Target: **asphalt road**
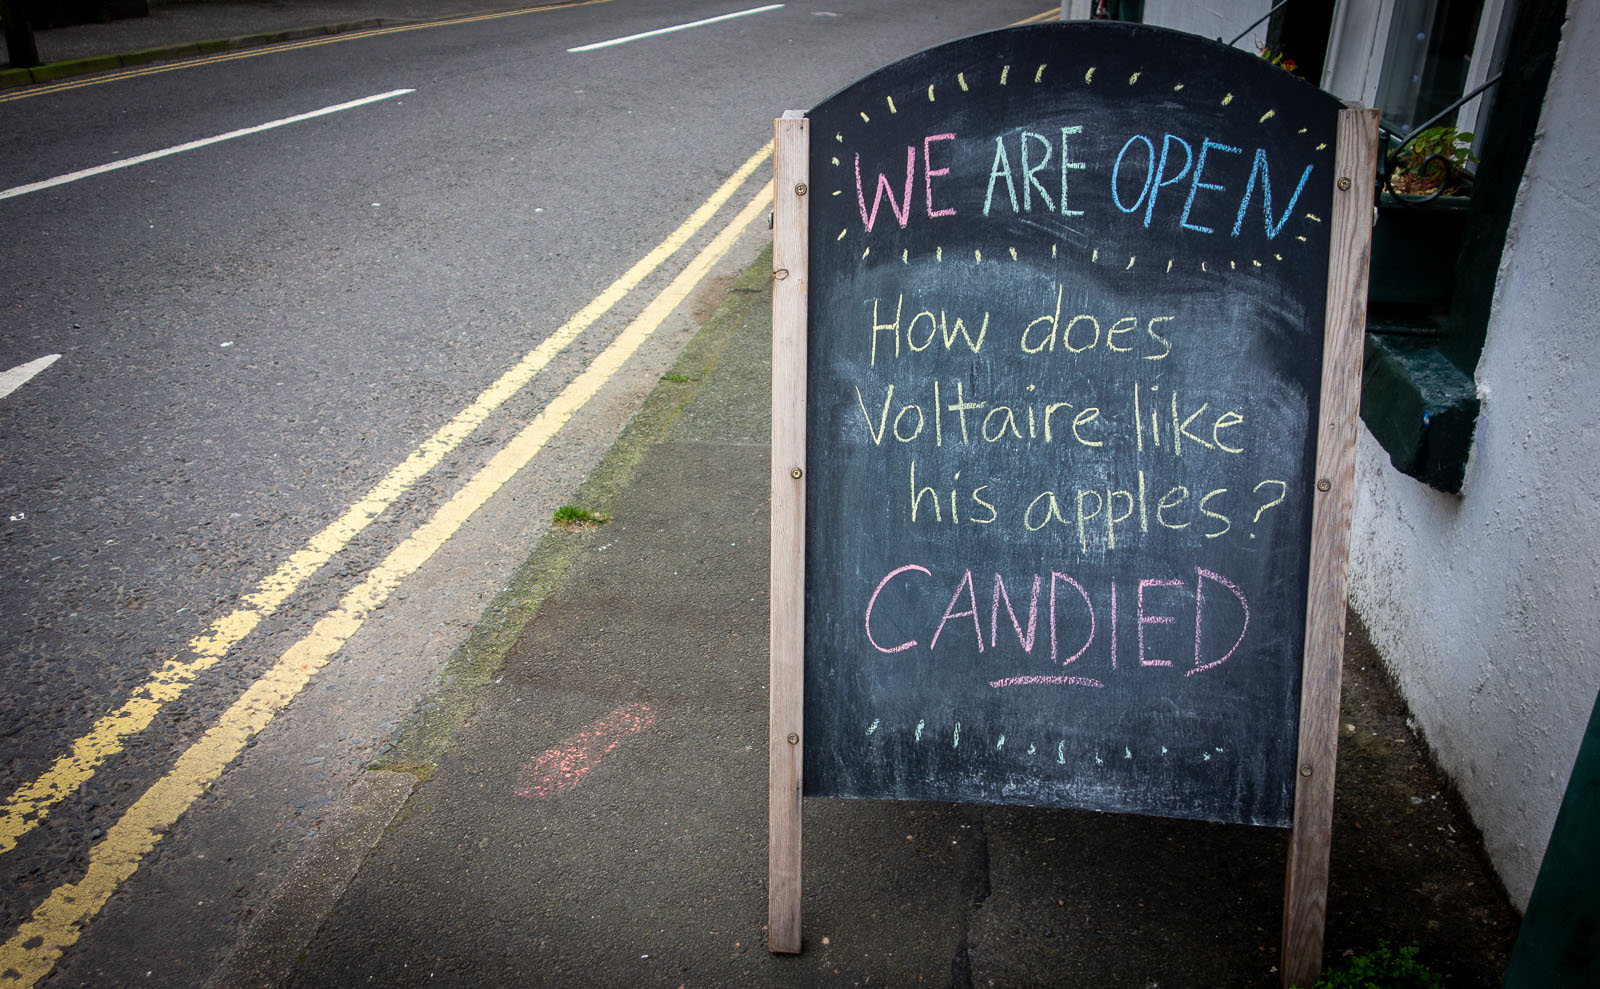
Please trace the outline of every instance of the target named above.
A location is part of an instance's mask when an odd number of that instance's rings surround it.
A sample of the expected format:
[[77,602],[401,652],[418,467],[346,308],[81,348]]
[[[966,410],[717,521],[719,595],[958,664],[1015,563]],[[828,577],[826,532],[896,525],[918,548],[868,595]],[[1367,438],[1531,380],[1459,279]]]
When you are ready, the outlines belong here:
[[[264,608],[263,581],[286,566],[446,423],[666,238],[769,140],[774,115],[811,104],[871,69],[931,44],[1041,13],[1030,0],[850,0],[782,8],[584,53],[567,49],[743,9],[683,0],[616,0],[518,16],[353,39],[0,102],[0,186],[12,188],[369,97],[409,92],[0,201],[0,372],[55,353],[61,358],[0,401],[0,792],[9,796],[0,864],[0,913],[9,937],[56,891],[87,876],[105,837],[233,703],[590,366],[699,248],[757,193],[766,165],[696,237],[578,336],[459,443]],[[181,823],[111,887],[117,895],[51,977],[57,983],[189,984],[205,976],[236,928],[404,717],[692,330],[693,304],[655,334],[568,424],[435,553],[375,603],[313,681],[181,818]],[[102,741],[69,787],[60,763],[108,712],[149,696],[149,727]],[[703,305],[766,233],[749,232],[691,300]],[[259,621],[209,656],[195,644],[243,611]],[[192,670],[184,690],[151,690],[152,674],[171,660]],[[162,943],[130,948],[129,930],[161,931]],[[142,920],[114,938],[97,933],[117,916]]]

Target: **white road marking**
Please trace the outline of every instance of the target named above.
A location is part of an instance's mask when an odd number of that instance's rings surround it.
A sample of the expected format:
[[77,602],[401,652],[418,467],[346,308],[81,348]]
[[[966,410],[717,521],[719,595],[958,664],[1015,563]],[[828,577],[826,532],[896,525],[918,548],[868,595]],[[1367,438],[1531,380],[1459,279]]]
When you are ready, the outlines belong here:
[[415,92],[415,89],[401,89],[343,103],[210,137],[63,175],[49,179],[0,191],[0,199],[6,199],[46,189],[225,141],[300,122]]
[[694,28],[732,19],[783,8],[784,4],[778,3],[708,18],[675,26],[649,31],[614,39],[568,49],[568,53],[581,53],[619,45],[638,40]]
[[52,354],[0,373],[0,398],[4,398],[59,359],[60,354]]

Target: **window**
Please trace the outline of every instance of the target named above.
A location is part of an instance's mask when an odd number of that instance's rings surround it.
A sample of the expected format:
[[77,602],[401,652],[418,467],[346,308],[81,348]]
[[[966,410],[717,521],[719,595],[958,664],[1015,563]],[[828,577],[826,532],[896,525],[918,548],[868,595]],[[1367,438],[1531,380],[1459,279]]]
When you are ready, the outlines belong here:
[[1375,103],[1390,130],[1408,135],[1416,125],[1447,109],[1466,92],[1465,85],[1473,58],[1484,0],[1396,0],[1391,17]]
[[1322,82],[1338,95],[1379,106],[1390,142],[1430,143],[1447,154],[1461,134],[1458,181],[1438,191],[1457,195],[1406,196],[1419,187],[1393,181],[1380,196],[1374,238],[1369,299],[1367,355],[1362,398],[1362,417],[1398,469],[1442,490],[1459,493],[1479,409],[1474,376],[1487,329],[1498,268],[1515,197],[1529,153],[1565,14],[1565,0],[1387,0],[1375,6],[1362,0],[1341,0],[1334,13]]

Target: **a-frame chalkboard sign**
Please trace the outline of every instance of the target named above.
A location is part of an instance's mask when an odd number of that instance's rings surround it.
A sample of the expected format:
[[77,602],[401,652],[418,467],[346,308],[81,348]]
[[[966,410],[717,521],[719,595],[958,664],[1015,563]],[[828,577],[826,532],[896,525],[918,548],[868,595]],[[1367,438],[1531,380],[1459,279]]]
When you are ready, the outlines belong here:
[[1353,109],[1263,60],[1206,39],[1136,25],[1074,22],[1009,29],[945,44],[879,70],[807,112],[776,121],[772,509],[770,949],[800,950],[800,802],[803,795],[1015,803],[1292,827],[1283,946],[1285,979],[1310,983],[1320,969],[1377,115]]

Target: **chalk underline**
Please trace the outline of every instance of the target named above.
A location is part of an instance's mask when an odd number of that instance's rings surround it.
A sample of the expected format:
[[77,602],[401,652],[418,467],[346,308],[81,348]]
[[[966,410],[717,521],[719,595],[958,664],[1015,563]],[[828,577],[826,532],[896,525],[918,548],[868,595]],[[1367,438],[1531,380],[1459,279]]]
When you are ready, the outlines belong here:
[[1066,685],[1096,687],[1104,687],[1103,682],[1090,678],[1071,676],[1017,676],[990,682],[989,686],[995,689],[1012,686],[1051,685]]

